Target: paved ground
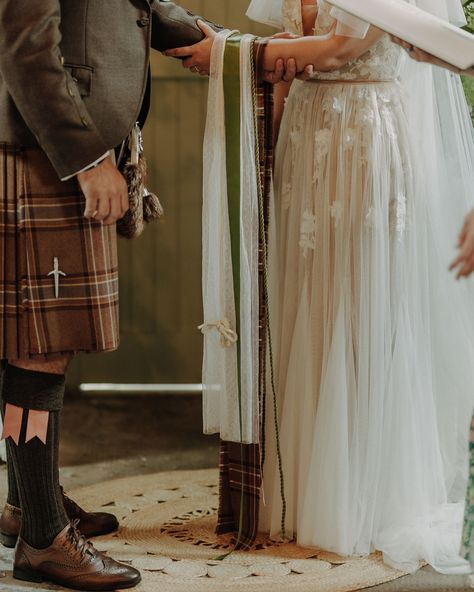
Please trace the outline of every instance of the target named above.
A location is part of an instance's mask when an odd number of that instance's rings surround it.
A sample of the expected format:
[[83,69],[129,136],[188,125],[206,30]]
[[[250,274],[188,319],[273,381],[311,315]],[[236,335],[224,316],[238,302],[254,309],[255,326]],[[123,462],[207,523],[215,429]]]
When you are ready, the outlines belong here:
[[[115,478],[166,470],[216,467],[218,460],[218,442],[216,438],[201,435],[201,398],[194,395],[171,395],[154,397],[69,397],[65,409],[63,423],[63,440],[61,449],[62,479],[63,485],[70,490],[77,487]],[[413,576],[409,576],[388,584],[371,588],[375,592],[456,592],[472,590],[464,576],[441,576],[426,568]],[[0,495],[3,499],[5,485],[5,468],[0,466]],[[18,586],[18,592],[24,591],[24,587]],[[2,587],[0,578],[0,592]]]

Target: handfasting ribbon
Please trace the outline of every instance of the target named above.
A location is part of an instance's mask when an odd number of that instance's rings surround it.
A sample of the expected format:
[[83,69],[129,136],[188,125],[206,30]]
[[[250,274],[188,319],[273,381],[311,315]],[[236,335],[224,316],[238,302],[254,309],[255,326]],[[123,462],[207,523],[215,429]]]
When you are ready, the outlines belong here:
[[[280,493],[282,505],[281,522],[281,537],[285,539],[287,505],[286,501],[285,484],[281,446],[278,401],[276,386],[272,338],[270,318],[268,265],[268,231],[269,205],[265,199],[265,171],[261,169],[266,165],[266,154],[261,154],[257,111],[258,105],[255,101],[254,108],[254,123],[256,135],[255,148],[258,186],[260,246],[262,251],[261,266],[263,281],[260,288],[263,293],[264,310],[260,313],[266,318],[261,320],[265,328],[262,337],[268,348],[269,373],[273,404],[273,415],[275,431],[277,457],[280,479]],[[263,79],[264,71],[264,52],[269,40],[263,39],[255,42],[255,61],[256,67],[253,71],[252,87],[254,88],[254,100],[256,101],[257,93],[257,79]],[[263,480],[263,465],[265,461],[265,441],[266,379],[266,357],[267,351],[264,346],[260,369],[262,385],[263,407],[261,459],[262,463],[262,495],[264,499]],[[262,151],[266,151],[265,142],[268,132],[264,130],[265,137],[262,143]],[[274,118],[269,118],[265,123],[272,126]],[[263,110],[267,107],[264,99]]]
[[[223,440],[223,464],[221,468],[220,532],[238,531],[234,548],[250,548],[257,534],[259,499],[262,494],[263,438],[262,422],[265,390],[265,362],[267,341],[275,405],[274,409],[275,421],[278,421],[270,339],[268,332],[268,296],[266,285],[266,238],[268,199],[271,188],[271,89],[256,80],[256,63],[262,68],[263,42],[254,55],[256,40],[253,36],[226,32],[226,37],[217,37],[217,48],[213,54],[214,74],[211,78],[208,120],[205,141],[205,167],[203,228],[205,232],[203,250],[203,286],[205,323],[199,327],[206,336],[215,330],[220,334],[220,341],[206,338],[203,372],[205,432],[219,431]],[[206,384],[221,384],[222,403],[211,389],[206,390]],[[262,141],[262,162],[259,162],[258,140]]]
[[[224,59],[223,87],[224,93],[225,133],[227,189],[228,209],[233,277],[236,326],[235,333],[240,336],[240,270],[241,262],[240,258],[241,190],[241,168],[240,149],[241,145],[240,60],[240,46],[242,38],[242,34],[236,33],[227,38]],[[236,342],[237,352],[237,365],[239,424],[241,448],[241,455],[243,459],[243,435],[241,361],[241,340]],[[234,547],[238,548],[242,534],[245,508],[245,477],[242,471],[241,480],[241,496],[238,535]]]
[[[224,74],[223,78],[225,123],[227,190],[232,265],[236,321],[236,333],[240,335],[241,307],[241,255],[242,213],[241,209],[242,189],[241,174],[242,164],[241,160],[242,140],[241,101],[241,65],[242,35],[236,33],[227,39],[224,57]],[[286,505],[278,418],[278,412],[274,373],[269,317],[265,207],[263,196],[260,162],[257,116],[257,104],[256,63],[263,68],[263,54],[266,43],[254,43],[250,46],[252,64],[251,77],[253,120],[255,143],[253,153],[255,161],[258,205],[260,242],[263,252],[263,283],[261,287],[265,304],[266,326],[266,340],[269,346],[270,372],[274,406],[274,415],[277,443],[276,442],[281,484],[282,510],[282,536],[285,537]],[[237,344],[238,393],[241,460],[244,456],[241,361],[241,339]],[[245,475],[242,470],[241,481],[241,495],[239,525],[236,545],[238,549],[242,537],[245,508]],[[261,359],[260,373],[265,372],[265,365]]]

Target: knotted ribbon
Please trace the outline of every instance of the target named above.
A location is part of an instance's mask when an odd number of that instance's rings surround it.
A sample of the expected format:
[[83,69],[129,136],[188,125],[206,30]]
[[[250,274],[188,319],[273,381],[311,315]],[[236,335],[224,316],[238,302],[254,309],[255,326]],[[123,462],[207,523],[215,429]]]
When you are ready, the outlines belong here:
[[225,347],[230,347],[238,341],[238,336],[236,332],[232,329],[230,322],[228,318],[224,318],[221,320],[204,323],[197,328],[205,335],[213,329],[215,328],[220,334],[220,346],[224,348]]

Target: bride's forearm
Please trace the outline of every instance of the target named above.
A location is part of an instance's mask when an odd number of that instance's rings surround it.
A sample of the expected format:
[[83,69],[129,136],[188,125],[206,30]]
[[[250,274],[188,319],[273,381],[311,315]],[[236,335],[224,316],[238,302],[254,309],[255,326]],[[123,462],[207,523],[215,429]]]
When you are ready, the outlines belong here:
[[331,33],[325,36],[316,36],[302,37],[295,39],[270,39],[267,46],[264,59],[265,69],[272,70],[277,59],[281,58],[285,60],[293,57],[296,61],[298,71],[303,71],[306,66],[311,65],[318,71],[328,71],[335,70],[356,59],[364,53],[385,34],[372,26],[365,39],[361,39],[338,36]]
[[333,40],[329,37],[311,37],[309,36],[296,39],[271,39],[266,48],[264,61],[265,63],[265,69],[271,70],[277,59],[282,58],[286,61],[290,58],[295,58],[298,71],[303,71],[307,65],[313,65],[316,70],[324,71],[333,69],[335,65],[333,57]]

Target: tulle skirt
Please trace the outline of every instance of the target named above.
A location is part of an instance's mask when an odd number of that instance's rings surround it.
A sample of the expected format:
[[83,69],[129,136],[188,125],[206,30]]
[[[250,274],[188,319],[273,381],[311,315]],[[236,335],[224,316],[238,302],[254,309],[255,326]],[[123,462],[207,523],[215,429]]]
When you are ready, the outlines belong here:
[[[444,572],[467,569],[459,556],[463,490],[467,473],[467,439],[474,388],[471,341],[460,312],[463,296],[446,301],[445,282],[454,283],[447,273],[448,260],[441,261],[431,247],[430,206],[406,111],[403,93],[398,83],[347,83],[295,82],[287,102],[276,155],[274,216],[270,241],[271,311],[277,372],[278,409],[286,505],[286,532],[301,544],[326,549],[344,555],[364,555],[379,549],[389,564],[412,571],[424,560]],[[281,534],[282,503],[272,412],[269,408],[261,528],[276,536]]]

